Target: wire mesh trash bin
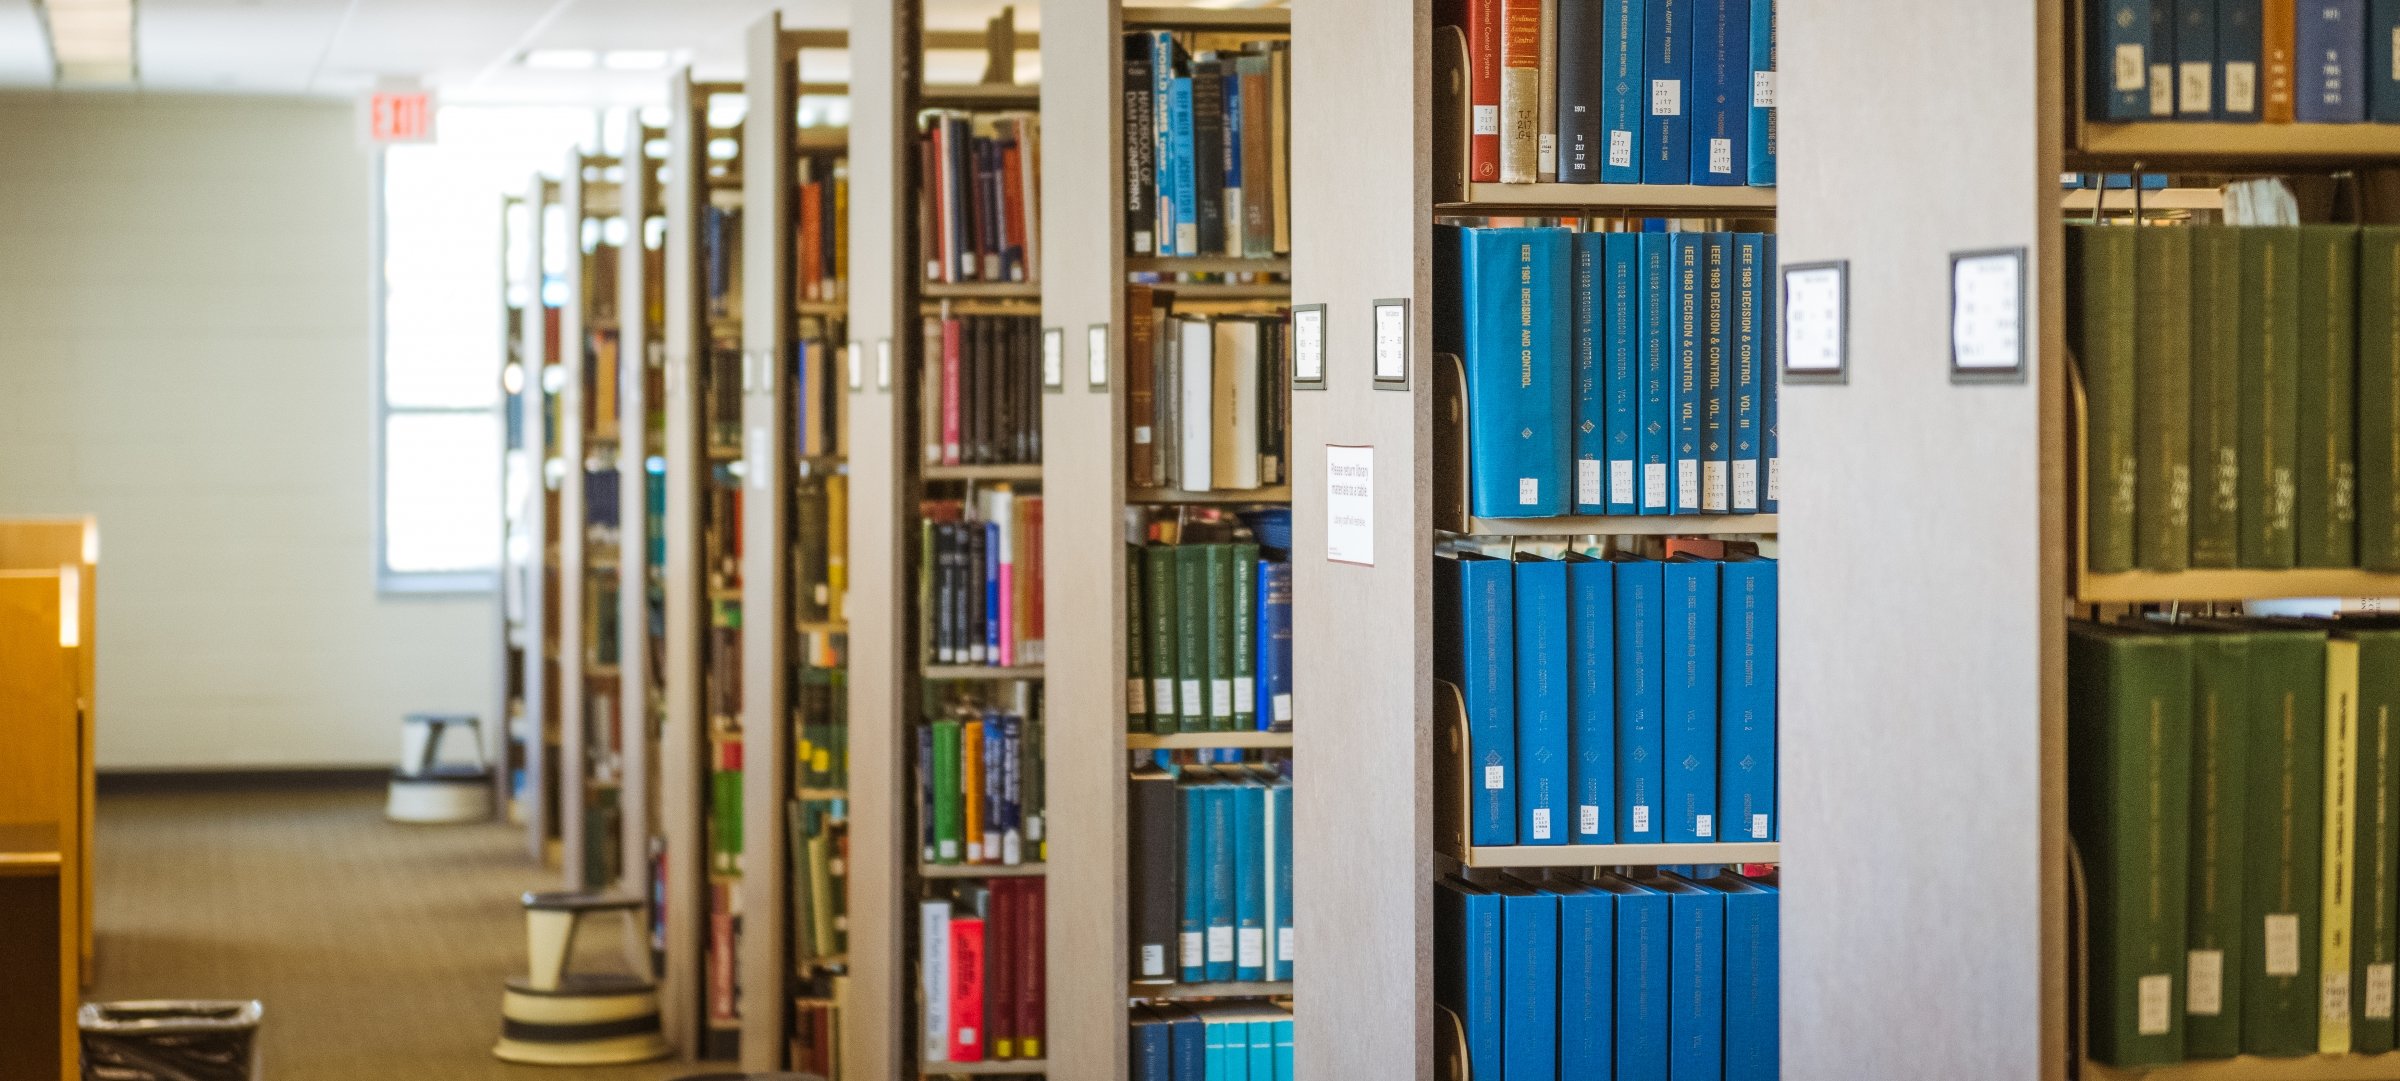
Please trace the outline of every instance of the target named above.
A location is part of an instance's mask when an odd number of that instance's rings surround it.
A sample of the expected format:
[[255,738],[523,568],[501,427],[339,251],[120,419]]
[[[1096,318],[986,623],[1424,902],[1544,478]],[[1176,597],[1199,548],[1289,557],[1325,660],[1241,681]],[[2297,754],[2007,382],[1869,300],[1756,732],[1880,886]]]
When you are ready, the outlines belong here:
[[81,1035],[83,1081],[257,1081],[255,1039],[263,1008],[258,1001],[133,1001],[82,1005],[78,1018]]

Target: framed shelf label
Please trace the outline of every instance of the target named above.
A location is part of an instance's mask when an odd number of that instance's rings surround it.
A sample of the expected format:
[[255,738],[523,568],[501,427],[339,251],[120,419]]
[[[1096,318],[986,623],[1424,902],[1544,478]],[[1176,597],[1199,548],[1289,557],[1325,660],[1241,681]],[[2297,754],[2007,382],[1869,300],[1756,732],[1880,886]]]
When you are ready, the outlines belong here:
[[878,390],[888,392],[891,386],[892,364],[892,349],[891,338],[878,338],[876,352],[876,382]]
[[1409,381],[1408,332],[1409,299],[1377,299],[1373,304],[1374,338],[1374,383],[1377,389],[1406,390]]
[[864,341],[852,340],[848,343],[847,354],[847,367],[848,387],[853,392],[862,392],[865,388],[864,368],[865,360]]
[[1951,257],[1951,374],[1953,382],[2022,382],[2025,374],[2024,332],[2025,248],[2014,248],[1954,253]]
[[1295,306],[1292,313],[1293,356],[1292,381],[1294,390],[1321,390],[1325,388],[1325,349],[1324,334],[1326,309],[1324,304]]
[[1104,322],[1089,325],[1087,333],[1087,344],[1088,388],[1094,390],[1106,389],[1108,383],[1109,325]]
[[1327,509],[1326,554],[1328,561],[1370,567],[1374,565],[1373,446],[1327,445],[1326,449]]
[[1847,261],[1787,265],[1783,271],[1784,381],[1791,382],[1844,383],[1847,376]]
[[1052,392],[1064,391],[1064,330],[1058,327],[1048,327],[1043,329],[1043,383],[1045,390]]

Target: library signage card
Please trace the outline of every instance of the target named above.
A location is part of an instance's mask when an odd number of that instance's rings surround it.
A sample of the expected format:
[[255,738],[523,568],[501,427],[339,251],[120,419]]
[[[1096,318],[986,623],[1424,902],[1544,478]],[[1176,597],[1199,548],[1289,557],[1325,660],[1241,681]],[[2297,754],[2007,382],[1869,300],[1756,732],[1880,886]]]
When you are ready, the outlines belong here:
[[1049,327],[1043,329],[1043,384],[1046,390],[1054,392],[1064,391],[1064,329],[1059,327]]
[[890,338],[878,338],[876,352],[876,384],[879,391],[889,392],[891,385],[892,342]]
[[1374,383],[1377,389],[1407,390],[1409,377],[1408,366],[1408,322],[1409,300],[1403,298],[1378,300],[1373,303],[1374,329]]
[[1293,356],[1292,381],[1295,390],[1321,390],[1325,388],[1325,373],[1324,330],[1326,310],[1323,304],[1296,306],[1292,311]]
[[1104,322],[1089,325],[1087,333],[1087,345],[1088,385],[1090,390],[1104,390],[1108,383],[1109,325]]
[[1328,489],[1326,542],[1328,561],[1363,566],[1374,566],[1373,446],[1329,445],[1325,446]]
[[1952,378],[1954,382],[2022,382],[2024,375],[2024,248],[1954,253],[1951,258],[1951,306]]
[[853,392],[860,392],[865,389],[864,370],[863,371],[865,351],[862,340],[851,340],[846,351],[848,382],[849,389]]
[[1784,313],[1784,377],[1787,382],[1846,382],[1847,344],[1847,261],[1788,265],[1783,273]]

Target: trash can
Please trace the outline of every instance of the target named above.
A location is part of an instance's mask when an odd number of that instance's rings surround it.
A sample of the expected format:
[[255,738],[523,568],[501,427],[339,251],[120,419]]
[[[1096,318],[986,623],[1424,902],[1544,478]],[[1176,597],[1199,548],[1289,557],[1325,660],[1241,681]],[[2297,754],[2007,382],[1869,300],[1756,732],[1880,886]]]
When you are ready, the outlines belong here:
[[257,1081],[255,1039],[263,1008],[258,1001],[133,1001],[82,1005],[78,1018],[81,1035],[83,1081]]

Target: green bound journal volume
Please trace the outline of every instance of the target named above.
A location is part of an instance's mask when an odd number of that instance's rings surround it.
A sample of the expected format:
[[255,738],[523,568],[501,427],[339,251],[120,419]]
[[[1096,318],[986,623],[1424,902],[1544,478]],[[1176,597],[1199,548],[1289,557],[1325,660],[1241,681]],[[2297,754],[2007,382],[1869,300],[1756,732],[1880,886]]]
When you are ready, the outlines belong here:
[[2135,325],[2136,229],[2116,226],[2077,225],[2069,227],[2072,317],[2077,364],[2083,379],[2086,401],[2085,475],[2087,486],[2086,565],[2094,573],[2122,572],[2134,567],[2137,453],[2135,446]]
[[2136,497],[2136,562],[2143,570],[2176,571],[2188,568],[2190,548],[2192,324],[2191,230],[2183,228],[2137,228],[2135,409],[2137,470]]
[[2239,563],[2249,568],[2287,568],[2294,565],[2298,438],[2298,228],[2259,227],[2242,229],[2244,258],[2241,318],[2241,490]]
[[2360,565],[2371,570],[2400,571],[2400,226],[2368,226],[2361,230],[2358,271],[2359,281],[2356,432],[2358,537]]
[[2299,283],[2298,304],[2296,504],[2294,526],[2297,565],[2307,567],[2346,567],[2356,565],[2354,408],[2357,329],[2357,227],[2344,225],[2308,225],[2299,228]]
[[2190,226],[2191,239],[2190,484],[2190,567],[2229,569],[2238,565],[2240,526],[2240,387],[2241,235],[2236,229],[2222,226]]

